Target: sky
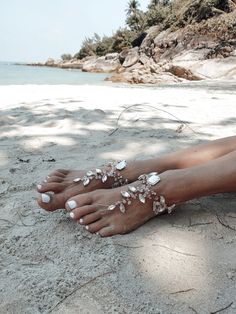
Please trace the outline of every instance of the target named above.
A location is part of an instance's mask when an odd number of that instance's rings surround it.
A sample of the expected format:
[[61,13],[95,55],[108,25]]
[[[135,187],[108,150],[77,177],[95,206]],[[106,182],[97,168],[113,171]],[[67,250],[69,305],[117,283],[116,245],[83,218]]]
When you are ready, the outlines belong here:
[[[128,0],[4,0],[0,0],[0,61],[33,62],[45,61],[50,57],[57,59],[64,53],[71,53],[72,55],[79,51],[82,42],[86,37],[90,37],[96,32],[101,36],[106,35],[110,35],[120,27],[125,26],[125,21],[126,15],[125,10],[127,7]],[[149,2],[148,0],[139,0],[142,9],[145,10]]]

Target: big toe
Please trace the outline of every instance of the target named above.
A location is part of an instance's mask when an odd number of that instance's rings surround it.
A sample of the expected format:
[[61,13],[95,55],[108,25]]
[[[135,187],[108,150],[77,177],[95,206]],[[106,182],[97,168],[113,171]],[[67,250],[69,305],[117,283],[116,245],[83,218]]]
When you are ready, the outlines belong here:
[[37,200],[39,206],[44,209],[48,211],[53,211],[59,209],[64,209],[66,200],[66,195],[63,193],[53,194],[47,193],[43,193],[41,194],[40,194],[38,199]]

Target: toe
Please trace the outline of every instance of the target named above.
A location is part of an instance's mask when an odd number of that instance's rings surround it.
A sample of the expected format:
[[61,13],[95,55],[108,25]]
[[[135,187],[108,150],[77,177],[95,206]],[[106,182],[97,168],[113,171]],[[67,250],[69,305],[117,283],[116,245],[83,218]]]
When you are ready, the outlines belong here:
[[116,230],[115,226],[111,225],[109,226],[105,226],[105,227],[100,229],[98,233],[101,237],[109,237],[120,233]]
[[65,189],[65,185],[62,183],[53,182],[51,183],[46,183],[42,185],[37,185],[37,189],[39,193],[52,192],[58,193],[63,191]]
[[93,223],[97,221],[102,218],[102,216],[101,211],[97,210],[99,211],[96,211],[92,213],[86,215],[79,219],[79,223],[83,225],[88,225]]
[[58,170],[54,170],[51,174],[50,172],[49,177],[54,176],[65,177],[70,172],[69,170],[61,169],[56,169]]
[[[85,206],[78,208],[75,209],[70,212],[70,215],[72,219],[77,220],[84,219],[82,218],[95,212],[96,212],[96,208],[92,205],[87,205],[89,206]],[[79,222],[83,224],[83,220],[82,220]],[[71,204],[73,204],[72,202]],[[72,201],[73,203],[73,200]]]
[[76,208],[82,207],[84,206],[91,205],[92,201],[92,192],[88,192],[90,193],[86,193],[78,195],[77,195],[67,200],[66,205],[66,209],[69,211],[74,210]]
[[57,209],[61,209],[63,208],[66,201],[66,194],[64,193],[52,194],[46,193],[42,193],[39,197],[37,201],[39,206],[44,209],[48,211],[53,211]]
[[53,175],[55,176],[50,176],[46,177],[43,183],[47,183],[56,182],[60,183],[63,182],[64,178],[59,176],[57,176]]
[[85,226],[85,229],[89,231],[91,233],[97,233],[97,231],[100,235],[100,232],[99,231],[104,228],[107,227],[107,223],[106,223],[105,219],[101,219],[91,224]]

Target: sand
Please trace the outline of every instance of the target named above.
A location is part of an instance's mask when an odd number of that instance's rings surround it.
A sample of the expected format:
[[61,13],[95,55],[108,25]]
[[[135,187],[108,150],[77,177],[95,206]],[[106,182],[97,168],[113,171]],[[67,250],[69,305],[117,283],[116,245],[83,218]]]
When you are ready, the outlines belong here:
[[[236,313],[236,194],[227,194],[214,196],[191,201],[179,207],[173,215],[155,218],[131,234],[104,239],[89,233],[70,219],[63,209],[50,214],[37,207],[35,187],[54,168],[91,168],[112,159],[143,159],[207,140],[236,134],[236,99],[235,84],[218,82],[203,88],[195,84],[188,87],[137,88],[133,87],[85,86],[0,86],[0,203],[1,207],[0,228],[0,313],[25,314],[52,313],[56,314],[73,313],[145,313],[152,314],[215,313],[224,308],[220,313]],[[122,110],[133,105],[137,105],[122,114],[117,125],[117,119]],[[187,123],[188,127],[178,120],[174,116]]]

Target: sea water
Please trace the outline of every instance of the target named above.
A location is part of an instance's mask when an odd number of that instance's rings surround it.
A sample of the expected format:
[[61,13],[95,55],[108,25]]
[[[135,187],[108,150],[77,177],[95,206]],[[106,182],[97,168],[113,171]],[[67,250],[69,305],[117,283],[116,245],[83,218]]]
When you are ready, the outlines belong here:
[[136,87],[155,89],[171,88],[178,89],[194,89],[209,90],[213,92],[218,90],[230,93],[235,93],[236,89],[236,80],[214,80],[192,81],[188,81],[180,83],[175,83],[169,84],[165,83],[157,85],[139,84],[141,85],[118,83],[114,83],[104,80],[111,74],[105,73],[94,73],[82,72],[81,70],[71,69],[64,69],[49,67],[29,66],[22,64],[18,64],[11,62],[0,62],[0,85],[24,85],[28,84],[33,85],[106,85],[123,88],[121,87],[138,88]]
[[74,69],[72,70],[56,68],[48,67],[29,66],[22,64],[18,64],[7,62],[0,62],[0,85],[23,85],[27,84],[44,85],[98,85],[111,84],[103,80],[110,75],[106,74],[89,73]]

